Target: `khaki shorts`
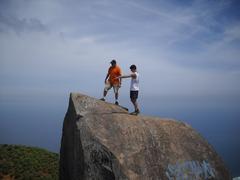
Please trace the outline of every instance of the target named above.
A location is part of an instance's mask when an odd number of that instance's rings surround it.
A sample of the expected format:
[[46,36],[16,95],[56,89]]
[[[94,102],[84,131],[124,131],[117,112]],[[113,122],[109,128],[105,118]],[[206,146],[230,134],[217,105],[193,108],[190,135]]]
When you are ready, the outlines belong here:
[[113,89],[115,94],[116,93],[117,93],[120,87],[120,85],[118,84],[112,84],[108,82],[108,83],[105,84],[105,86],[104,90],[107,91],[111,89],[112,87]]

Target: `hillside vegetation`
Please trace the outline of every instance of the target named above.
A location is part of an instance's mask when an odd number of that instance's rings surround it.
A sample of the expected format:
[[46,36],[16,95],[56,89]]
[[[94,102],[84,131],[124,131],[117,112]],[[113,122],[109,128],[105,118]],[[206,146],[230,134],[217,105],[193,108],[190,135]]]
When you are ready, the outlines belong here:
[[59,155],[48,151],[43,149],[16,145],[0,145],[0,179],[6,180],[17,179],[34,179],[38,180],[42,179],[47,180],[58,179],[59,159]]

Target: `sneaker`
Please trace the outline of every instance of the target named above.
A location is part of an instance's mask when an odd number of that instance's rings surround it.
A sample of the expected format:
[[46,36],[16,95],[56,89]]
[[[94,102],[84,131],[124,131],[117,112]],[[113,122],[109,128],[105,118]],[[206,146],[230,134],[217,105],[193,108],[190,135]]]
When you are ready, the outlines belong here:
[[138,108],[135,112],[137,114],[141,113],[140,112]]
[[138,110],[133,111],[135,112],[130,113],[130,115],[137,115],[141,112]]
[[99,100],[106,101],[104,100],[106,99],[102,98]]
[[119,105],[118,100],[117,102],[116,100],[115,105]]
[[136,115],[138,114],[134,111],[135,112],[128,113],[131,115]]

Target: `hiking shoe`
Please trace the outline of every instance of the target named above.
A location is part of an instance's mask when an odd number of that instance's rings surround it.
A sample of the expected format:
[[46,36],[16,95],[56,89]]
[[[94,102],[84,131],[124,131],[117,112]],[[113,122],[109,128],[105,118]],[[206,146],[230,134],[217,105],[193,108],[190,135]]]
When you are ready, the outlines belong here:
[[138,108],[135,112],[137,114],[141,113],[140,112]]
[[118,100],[117,102],[116,100],[115,105],[119,105]]
[[106,101],[104,100],[106,99],[102,98],[99,100]]
[[130,115],[137,115],[141,112],[138,110],[133,111],[135,112],[130,113]]
[[128,113],[131,115],[136,115],[138,114],[134,111],[135,112]]

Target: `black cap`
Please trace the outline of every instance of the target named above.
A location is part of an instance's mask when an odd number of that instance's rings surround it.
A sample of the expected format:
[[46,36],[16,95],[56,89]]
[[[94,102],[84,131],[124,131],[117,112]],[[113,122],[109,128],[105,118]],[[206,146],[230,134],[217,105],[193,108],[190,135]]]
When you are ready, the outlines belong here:
[[134,64],[130,66],[131,71],[133,69],[137,70],[136,69],[136,64],[135,66]]
[[112,64],[116,64],[116,60],[113,59],[110,63]]

